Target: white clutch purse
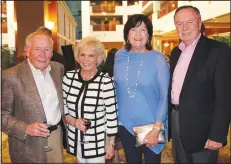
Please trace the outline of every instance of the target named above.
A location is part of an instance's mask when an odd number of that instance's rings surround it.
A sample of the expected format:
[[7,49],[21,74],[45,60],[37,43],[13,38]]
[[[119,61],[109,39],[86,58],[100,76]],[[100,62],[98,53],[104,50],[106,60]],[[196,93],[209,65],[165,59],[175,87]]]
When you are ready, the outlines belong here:
[[[138,147],[143,145],[146,143],[142,143],[142,142],[145,137],[153,128],[154,124],[147,124],[149,125],[137,126],[133,127],[133,130],[135,134],[136,140],[136,147]],[[165,133],[165,131],[162,125],[162,128],[160,130],[158,141],[159,144],[162,144],[167,143],[167,139]]]

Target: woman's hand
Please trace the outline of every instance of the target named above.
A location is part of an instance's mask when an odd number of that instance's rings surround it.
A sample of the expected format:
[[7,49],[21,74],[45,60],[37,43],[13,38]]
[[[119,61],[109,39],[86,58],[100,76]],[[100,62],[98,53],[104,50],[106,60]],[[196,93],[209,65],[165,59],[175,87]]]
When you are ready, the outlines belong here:
[[108,160],[113,158],[115,154],[114,146],[109,144],[109,146],[107,148],[106,152],[105,159]]
[[155,129],[154,129],[148,133],[145,137],[143,141],[144,144],[145,142],[147,147],[154,146],[158,144],[159,132],[160,134],[159,130]]
[[75,120],[75,126],[74,127],[80,130],[85,133],[87,129],[86,128],[84,119],[80,118],[76,119]]
[[73,117],[69,115],[67,115],[66,117],[65,115],[66,122],[76,128],[84,132],[85,134],[86,129],[85,122],[83,118],[80,118],[76,119]]

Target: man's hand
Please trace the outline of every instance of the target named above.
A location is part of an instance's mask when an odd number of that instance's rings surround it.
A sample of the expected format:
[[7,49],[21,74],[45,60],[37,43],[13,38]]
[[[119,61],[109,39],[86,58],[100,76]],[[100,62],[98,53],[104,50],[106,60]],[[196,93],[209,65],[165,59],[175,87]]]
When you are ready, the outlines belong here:
[[216,150],[222,147],[222,143],[216,142],[209,139],[206,141],[205,147],[203,147],[211,150]]
[[47,125],[43,123],[36,122],[32,124],[29,124],[26,129],[26,134],[30,136],[35,136],[42,137],[46,138],[46,137],[50,136],[50,133],[48,129],[47,130]]

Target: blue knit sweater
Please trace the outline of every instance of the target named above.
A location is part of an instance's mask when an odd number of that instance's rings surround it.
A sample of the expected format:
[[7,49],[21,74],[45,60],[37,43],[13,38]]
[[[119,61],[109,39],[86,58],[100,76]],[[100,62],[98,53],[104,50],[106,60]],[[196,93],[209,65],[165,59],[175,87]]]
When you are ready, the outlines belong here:
[[[167,136],[168,106],[168,94],[169,78],[170,78],[168,65],[164,57],[160,52],[153,50],[149,52],[143,53],[138,53],[127,51],[124,49],[120,49],[116,54],[115,58],[114,71],[114,78],[116,90],[117,99],[118,103],[118,116],[119,124],[125,127],[130,133],[134,134],[132,128],[132,127],[140,125],[150,124],[159,121],[163,123],[166,130],[166,134]],[[136,87],[136,82],[137,78],[138,70],[140,70],[140,74],[138,78],[138,85],[135,97],[131,99],[128,93],[128,88],[126,84],[127,72],[127,65],[128,67],[128,85],[132,94],[133,94]],[[149,148],[157,154],[161,152],[165,145],[166,144],[159,144]],[[140,68],[140,64],[142,60],[143,62],[141,69]],[[128,64],[128,55],[131,61]]]

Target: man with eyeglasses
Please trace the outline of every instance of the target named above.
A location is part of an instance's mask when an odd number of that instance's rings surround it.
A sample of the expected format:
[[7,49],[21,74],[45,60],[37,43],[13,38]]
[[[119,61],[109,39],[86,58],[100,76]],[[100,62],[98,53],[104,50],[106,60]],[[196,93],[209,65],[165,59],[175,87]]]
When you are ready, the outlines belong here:
[[[59,63],[51,62],[53,47],[53,40],[49,35],[39,32],[34,32],[27,36],[26,41],[28,50],[26,52],[27,60],[12,68],[3,71],[2,76],[2,130],[9,136],[9,151],[12,163],[63,163],[62,131],[60,125],[60,121],[63,114],[63,100],[61,83],[64,71],[63,66]],[[44,148],[47,146],[53,148],[49,150]],[[48,131],[48,123],[52,125]]]
[[[53,55],[51,59],[51,61],[59,62],[60,63],[64,65],[65,74],[67,70],[68,72],[69,66],[68,68],[68,63],[65,57],[63,56],[65,55],[62,55],[55,51],[53,51]],[[41,26],[35,31],[40,32],[47,34],[51,37],[52,37],[52,31],[44,26]]]
[[227,144],[227,137],[231,116],[231,65],[230,63],[231,59],[230,50],[227,45],[208,38],[201,34],[200,30],[202,25],[200,12],[196,7],[190,6],[182,6],[175,10],[174,21],[177,33],[181,41],[179,45],[172,50],[170,61],[171,79],[170,92],[170,110],[169,116],[171,116],[171,124],[172,146],[173,155],[175,163],[217,163],[218,157],[219,149]]

